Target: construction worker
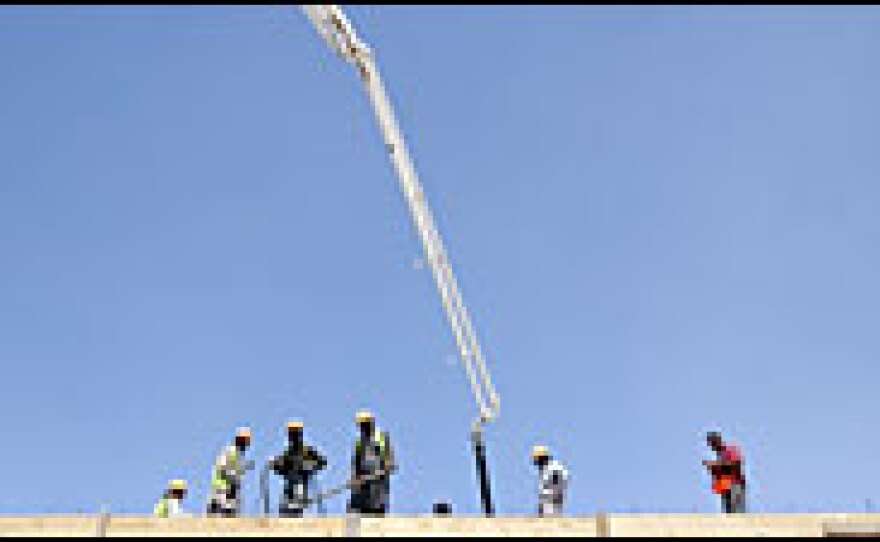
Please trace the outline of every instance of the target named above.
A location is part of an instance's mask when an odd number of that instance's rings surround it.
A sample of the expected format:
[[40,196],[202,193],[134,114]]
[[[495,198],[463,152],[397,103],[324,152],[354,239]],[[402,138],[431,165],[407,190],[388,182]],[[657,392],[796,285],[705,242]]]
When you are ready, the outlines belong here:
[[367,411],[362,411],[357,414],[356,419],[360,435],[355,447],[352,464],[353,477],[350,483],[351,497],[348,507],[349,512],[361,514],[386,515],[390,499],[390,477],[396,470],[393,451],[388,433],[377,428],[373,414]]
[[279,507],[279,516],[284,517],[301,517],[308,503],[309,495],[309,480],[326,467],[327,463],[325,458],[314,447],[306,445],[303,438],[303,423],[297,421],[287,423],[287,432],[288,444],[284,452],[270,461],[270,466],[274,473],[284,478],[284,491]]
[[154,508],[154,516],[160,518],[178,517],[186,515],[183,511],[182,506],[182,502],[186,495],[187,491],[187,483],[183,480],[172,480],[163,494],[161,498]]
[[557,517],[562,515],[569,476],[567,469],[558,461],[551,456],[548,447],[541,445],[536,445],[532,451],[532,461],[539,471],[538,512],[539,517]]
[[713,493],[720,495],[724,514],[746,513],[746,483],[743,465],[743,457],[739,448],[731,444],[725,443],[720,433],[716,431],[709,431],[706,437],[708,446],[717,454],[717,459],[713,461],[703,460],[703,464],[709,472],[712,478],[712,487]]
[[251,443],[251,431],[247,428],[240,428],[237,432],[233,443],[222,450],[214,464],[211,483],[211,492],[207,512],[209,516],[236,517],[240,512],[240,495],[241,483],[246,471],[253,468],[253,461],[244,461],[243,457]]

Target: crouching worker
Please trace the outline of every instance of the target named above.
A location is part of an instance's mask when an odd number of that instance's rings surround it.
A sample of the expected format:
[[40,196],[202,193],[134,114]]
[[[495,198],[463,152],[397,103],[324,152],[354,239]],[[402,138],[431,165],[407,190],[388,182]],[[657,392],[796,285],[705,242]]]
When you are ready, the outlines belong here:
[[182,504],[187,492],[187,483],[183,480],[172,480],[169,484],[167,489],[159,501],[154,508],[154,516],[158,518],[169,518],[186,516],[187,514],[183,511]]

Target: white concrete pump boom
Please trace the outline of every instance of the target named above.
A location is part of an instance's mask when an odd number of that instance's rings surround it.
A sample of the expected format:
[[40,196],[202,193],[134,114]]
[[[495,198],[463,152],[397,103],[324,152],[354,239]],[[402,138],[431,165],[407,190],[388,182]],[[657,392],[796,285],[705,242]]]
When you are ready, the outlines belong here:
[[304,5],[303,9],[325,41],[341,57],[356,66],[369,97],[389,154],[417,230],[449,323],[480,414],[473,424],[471,435],[480,485],[483,510],[488,517],[494,515],[491,495],[490,480],[482,434],[483,425],[498,416],[500,409],[500,400],[494,388],[471,321],[463,302],[444,247],[398,125],[371,51],[357,36],[342,10],[337,5]]
[[398,125],[388,96],[382,83],[372,52],[358,37],[342,10],[337,5],[303,5],[303,9],[322,37],[337,54],[357,67],[369,97],[414,223],[420,236],[446,316],[454,335],[462,362],[480,413],[479,419],[475,423],[475,432],[480,431],[480,426],[496,417],[500,410],[500,401],[492,383],[475,331],[463,301],[447,255]]

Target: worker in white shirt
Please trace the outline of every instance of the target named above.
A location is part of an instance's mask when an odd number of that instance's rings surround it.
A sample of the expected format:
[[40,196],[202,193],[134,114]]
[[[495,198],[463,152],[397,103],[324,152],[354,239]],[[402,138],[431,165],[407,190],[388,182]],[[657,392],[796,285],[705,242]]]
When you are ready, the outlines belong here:
[[539,471],[538,512],[539,517],[558,517],[562,515],[569,476],[568,472],[562,464],[551,456],[549,450],[546,446],[539,445],[534,447],[532,451],[532,461],[538,467]]

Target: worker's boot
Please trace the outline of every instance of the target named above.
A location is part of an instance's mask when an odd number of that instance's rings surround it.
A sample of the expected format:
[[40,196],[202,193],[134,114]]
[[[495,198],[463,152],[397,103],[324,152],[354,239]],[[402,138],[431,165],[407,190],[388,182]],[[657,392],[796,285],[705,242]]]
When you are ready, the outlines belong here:
[[303,509],[299,508],[283,506],[279,508],[279,516],[283,518],[299,518],[303,517],[304,511]]

